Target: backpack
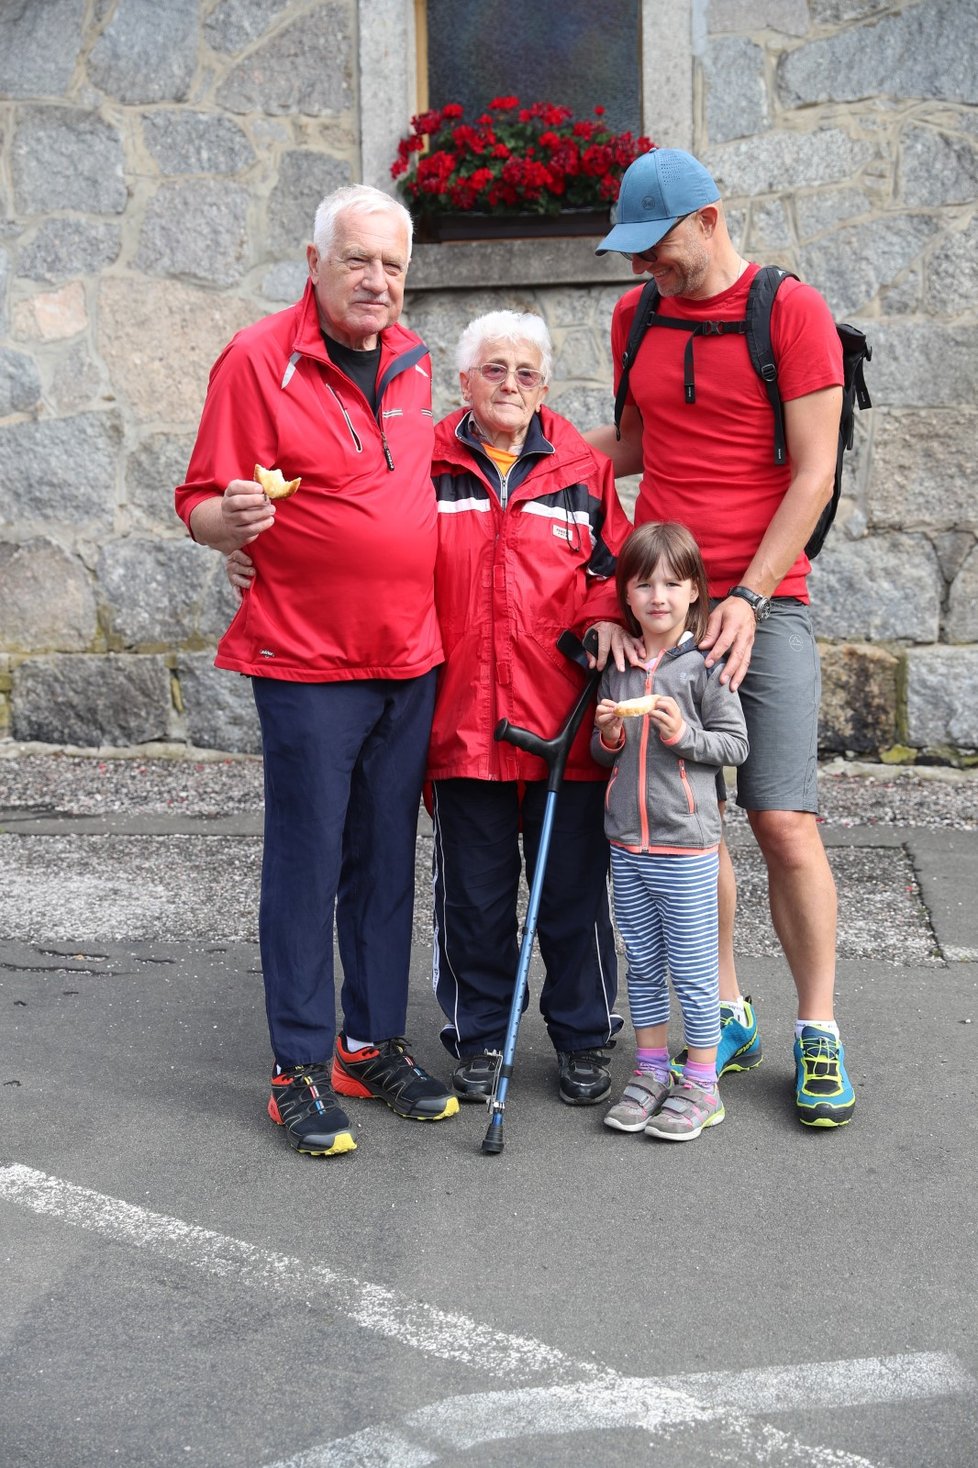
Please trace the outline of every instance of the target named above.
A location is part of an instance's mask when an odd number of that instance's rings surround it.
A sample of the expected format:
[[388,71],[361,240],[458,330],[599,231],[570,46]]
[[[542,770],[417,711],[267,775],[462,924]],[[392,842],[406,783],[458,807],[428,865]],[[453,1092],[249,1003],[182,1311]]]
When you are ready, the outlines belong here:
[[[770,321],[774,298],[783,280],[793,274],[776,266],[760,267],[750,287],[745,319],[737,321],[706,321],[694,323],[657,314],[659,295],[655,282],[650,279],[643,288],[622,357],[622,372],[615,402],[615,433],[620,438],[620,422],[627,392],[630,371],[645,333],[651,325],[685,330],[689,335],[684,360],[684,394],[686,403],[695,403],[695,383],[693,373],[693,342],[695,337],[734,333],[746,335],[751,364],[764,384],[774,415],[774,464],[781,465],[787,460],[782,404],[777,385],[777,366],[771,342]],[[862,331],[847,323],[835,323],[843,353],[843,395],[832,497],[824,509],[804,551],[810,560],[817,556],[835,517],[840,496],[844,452],[852,448],[854,433],[854,411],[856,404],[861,410],[873,406],[864,380],[864,363],[871,360],[872,350]]]

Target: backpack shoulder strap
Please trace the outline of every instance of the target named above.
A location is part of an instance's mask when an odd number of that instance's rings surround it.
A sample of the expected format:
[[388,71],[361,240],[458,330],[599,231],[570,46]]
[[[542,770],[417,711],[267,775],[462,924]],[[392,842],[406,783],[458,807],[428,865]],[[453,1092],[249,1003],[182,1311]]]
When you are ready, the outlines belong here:
[[789,277],[797,279],[792,273],[774,265],[759,268],[750,286],[746,314],[746,339],[752,365],[764,384],[774,417],[774,464],[783,465],[787,458],[782,405],[777,381],[778,369],[773,350],[770,325],[774,299],[782,282]]
[[643,287],[630,328],[626,345],[622,355],[622,371],[615,400],[614,417],[616,438],[620,439],[620,424],[627,394],[630,371],[651,319],[658,307],[659,293],[654,279],[650,278]]

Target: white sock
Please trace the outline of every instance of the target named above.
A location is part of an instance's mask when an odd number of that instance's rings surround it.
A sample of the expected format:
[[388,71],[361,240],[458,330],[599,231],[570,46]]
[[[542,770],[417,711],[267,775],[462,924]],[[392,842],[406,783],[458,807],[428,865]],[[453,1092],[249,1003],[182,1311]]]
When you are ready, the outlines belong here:
[[795,1022],[795,1038],[800,1038],[803,1027],[810,1026],[829,1032],[838,1040],[840,1036],[839,1026],[835,1021],[819,1019],[800,1019]]
[[353,1053],[358,1052],[366,1048],[372,1048],[371,1042],[362,1041],[354,1039],[347,1034],[344,1038],[344,1044],[347,1051]]
[[726,1011],[732,1014],[737,1023],[745,1027],[747,1026],[747,1018],[744,998],[739,994],[736,1000],[721,1000],[720,1004],[721,1010]]

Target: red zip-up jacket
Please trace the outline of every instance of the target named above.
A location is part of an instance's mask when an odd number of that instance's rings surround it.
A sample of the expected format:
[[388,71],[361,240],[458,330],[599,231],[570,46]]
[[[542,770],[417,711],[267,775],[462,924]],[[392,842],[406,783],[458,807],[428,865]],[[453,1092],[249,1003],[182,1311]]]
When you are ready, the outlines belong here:
[[433,433],[429,358],[420,340],[397,323],[382,331],[377,416],[355,384],[331,362],[325,350],[311,281],[300,302],[237,333],[214,365],[186,482],[176,489],[176,510],[188,526],[192,509],[207,497],[222,494],[231,479],[251,479],[256,462],[302,480],[298,493],[277,503],[275,524],[246,547],[258,574],[218,647],[215,665],[247,674],[301,682],[417,677],[439,664],[443,655],[433,600],[437,526],[430,476]]
[[[427,774],[430,779],[542,780],[549,775],[544,761],[493,739],[494,726],[502,717],[550,738],[561,727],[583,683],[583,672],[556,650],[556,639],[568,628],[580,635],[596,620],[621,621],[614,585],[615,559],[631,527],[617,496],[611,462],[594,451],[566,419],[542,407],[531,423],[521,455],[507,475],[507,504],[503,509],[499,473],[470,430],[467,410],[458,410],[437,425],[432,473],[438,508],[437,608],[446,657],[439,679]],[[589,718],[585,720],[568,757],[566,778],[602,780],[608,776],[589,756]]]

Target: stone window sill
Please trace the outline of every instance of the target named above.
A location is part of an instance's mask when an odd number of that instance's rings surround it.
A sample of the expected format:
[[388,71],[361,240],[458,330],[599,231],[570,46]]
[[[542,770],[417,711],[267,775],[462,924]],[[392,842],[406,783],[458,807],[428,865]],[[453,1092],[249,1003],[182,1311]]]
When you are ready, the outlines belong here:
[[618,255],[594,256],[596,237],[453,241],[436,244],[415,244],[408,280],[409,292],[497,287],[593,285],[619,284],[634,280],[629,263]]

